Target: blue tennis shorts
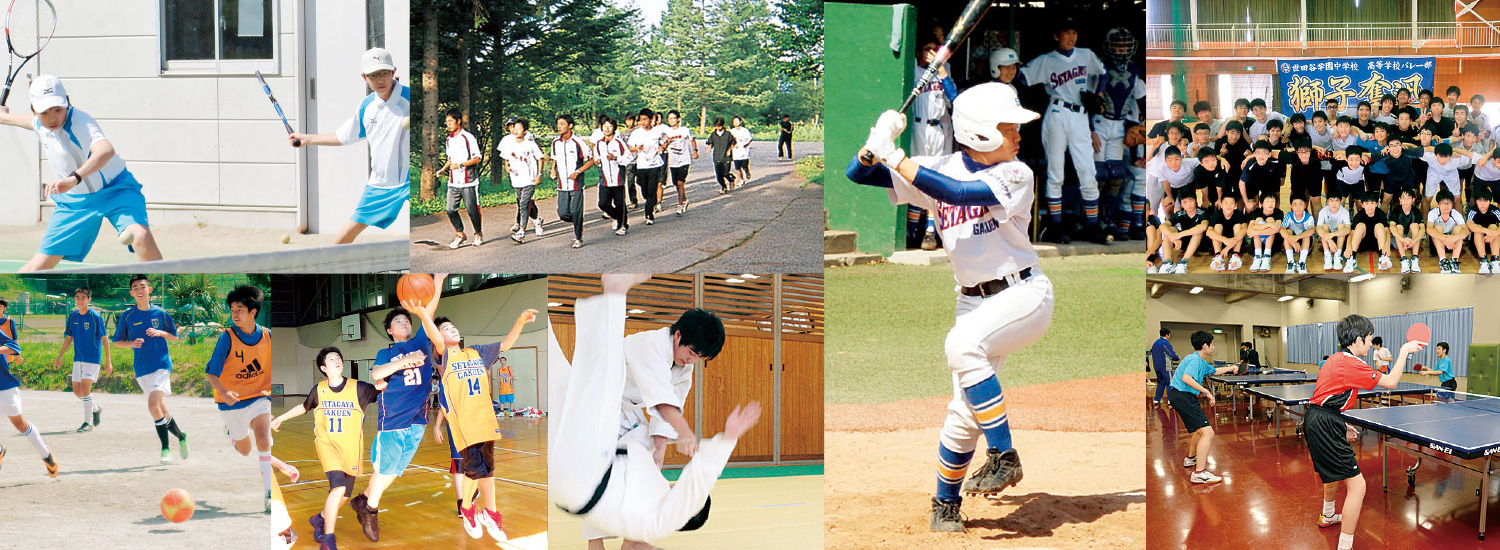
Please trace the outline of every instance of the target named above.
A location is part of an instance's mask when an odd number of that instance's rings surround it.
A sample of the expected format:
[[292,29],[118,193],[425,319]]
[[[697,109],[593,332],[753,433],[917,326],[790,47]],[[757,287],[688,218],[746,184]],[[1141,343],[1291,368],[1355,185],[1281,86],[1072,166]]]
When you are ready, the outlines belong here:
[[56,206],[49,220],[39,253],[51,256],[60,256],[67,261],[82,262],[88,254],[97,237],[101,220],[106,218],[118,231],[135,224],[149,227],[145,201],[139,184],[128,171],[100,191],[89,194],[56,194],[51,196]]
[[364,190],[354,213],[350,220],[354,222],[383,229],[387,228],[398,219],[405,204],[409,202],[410,188],[405,185],[389,188],[380,188],[367,185]]
[[498,403],[506,404],[510,404],[515,403],[514,394],[502,394],[497,396],[496,401]]
[[379,431],[372,446],[370,456],[376,473],[389,476],[399,476],[410,463],[421,443],[425,430],[425,424],[415,424],[404,429]]

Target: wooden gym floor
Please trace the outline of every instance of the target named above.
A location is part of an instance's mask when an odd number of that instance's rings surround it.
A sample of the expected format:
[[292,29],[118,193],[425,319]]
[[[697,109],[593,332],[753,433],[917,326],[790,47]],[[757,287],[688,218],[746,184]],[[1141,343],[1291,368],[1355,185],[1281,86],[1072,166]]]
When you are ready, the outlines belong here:
[[[497,548],[539,550],[546,548],[547,511],[546,486],[546,419],[498,418],[504,437],[494,448],[496,500],[509,542],[497,543],[487,535],[475,540],[466,536],[455,508],[456,497],[449,471],[450,452],[447,444],[434,441],[430,426],[412,463],[382,496],[380,503],[381,540],[377,544],[367,541],[353,512],[346,503],[341,509],[335,530],[340,548],[365,548],[460,549]],[[298,540],[297,546],[314,545],[309,517],[322,509],[329,490],[313,444],[313,415],[307,413],[283,424],[274,441],[275,456],[299,468],[302,478],[294,484],[277,474]],[[364,426],[364,471],[353,487],[356,494],[365,491],[370,476],[369,447],[375,435],[374,405],[370,406]],[[278,415],[301,401],[299,397],[273,400],[273,414]]]

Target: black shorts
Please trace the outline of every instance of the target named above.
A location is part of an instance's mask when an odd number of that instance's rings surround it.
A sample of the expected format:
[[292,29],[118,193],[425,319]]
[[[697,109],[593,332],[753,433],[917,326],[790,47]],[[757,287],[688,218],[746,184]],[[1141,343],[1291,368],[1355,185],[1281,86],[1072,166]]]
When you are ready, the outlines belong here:
[[329,488],[330,492],[337,488],[342,487],[345,489],[344,496],[349,497],[352,493],[356,478],[352,475],[340,470],[335,470],[324,473],[329,482]]
[[1440,385],[1443,388],[1450,391],[1456,391],[1457,386],[1456,379],[1451,379],[1445,382],[1441,382]]
[[1197,395],[1170,387],[1168,395],[1170,404],[1178,414],[1186,428],[1191,433],[1210,425],[1208,418],[1202,407]]
[[1159,229],[1161,225],[1161,222],[1158,217],[1154,214],[1148,214],[1147,219],[1147,225]]
[[739,159],[737,160],[733,160],[733,168],[736,170],[748,170],[749,166],[749,159]]
[[[1493,196],[1495,192],[1500,192],[1500,181],[1495,181],[1485,180],[1481,178],[1475,177],[1472,184],[1474,197],[1481,193],[1487,191]],[[1473,200],[1473,196],[1467,198],[1472,205]]]
[[684,165],[670,168],[671,176],[671,183],[674,183],[686,180],[690,165]]
[[493,464],[494,442],[488,441],[463,448],[461,452],[462,471],[467,478],[476,480],[493,477]]
[[1342,416],[1337,410],[1319,405],[1308,405],[1304,425],[1304,434],[1314,468],[1323,483],[1333,483],[1354,477],[1360,474],[1355,454],[1346,436],[1347,426]]
[[1379,245],[1376,233],[1376,226],[1386,227],[1386,224],[1378,224],[1370,222],[1362,222],[1355,224],[1355,227],[1365,227],[1365,235],[1356,248],[1356,252],[1374,252],[1379,250]]
[[1399,195],[1402,189],[1411,189],[1416,192],[1419,199],[1423,196],[1417,189],[1415,181],[1398,181],[1386,176],[1382,191],[1384,194]]

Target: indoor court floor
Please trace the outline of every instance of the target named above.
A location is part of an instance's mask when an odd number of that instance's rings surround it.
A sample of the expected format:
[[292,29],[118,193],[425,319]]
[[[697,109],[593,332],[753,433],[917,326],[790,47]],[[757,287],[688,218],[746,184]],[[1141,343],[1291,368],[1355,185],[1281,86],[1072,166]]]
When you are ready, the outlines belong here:
[[[1307,446],[1289,425],[1280,438],[1261,407],[1253,420],[1234,413],[1227,397],[1211,408],[1204,403],[1216,433],[1207,469],[1223,477],[1221,484],[1192,485],[1182,464],[1189,436],[1172,408],[1148,404],[1147,423],[1148,525],[1152,548],[1213,547],[1226,541],[1236,541],[1236,548],[1336,548],[1339,528],[1318,528],[1316,521],[1321,508],[1321,483],[1312,467]],[[1368,431],[1354,444],[1366,485],[1366,493],[1356,535],[1356,548],[1432,548],[1455,549],[1485,548],[1487,543],[1478,539],[1479,506],[1477,478],[1425,459],[1417,470],[1414,486],[1408,487],[1404,470],[1417,462],[1412,456],[1394,451],[1389,454],[1389,493],[1382,491],[1380,437]],[[1492,501],[1487,526],[1492,539],[1497,523],[1493,500],[1495,480],[1485,492]],[[1340,487],[1337,504],[1342,509],[1345,490]]]
[[[354,512],[345,504],[341,509],[335,531],[341,548],[382,548],[461,549],[494,548],[541,550],[546,548],[547,509],[546,488],[546,420],[542,418],[503,418],[498,418],[504,437],[495,445],[496,500],[509,541],[499,544],[486,535],[478,539],[469,539],[455,510],[456,497],[449,471],[450,452],[447,444],[434,441],[430,426],[412,463],[382,496],[380,503],[381,540],[374,544],[364,537]],[[328,489],[313,443],[313,415],[305,414],[283,424],[281,430],[275,433],[275,456],[299,468],[302,478],[294,484],[278,476],[292,523],[299,537],[298,547],[313,543],[309,517],[323,508]],[[368,448],[376,433],[373,404],[364,423],[365,470],[355,483],[355,493],[363,492],[370,478]],[[300,402],[296,397],[273,400],[273,414],[279,414]]]
[[[813,550],[823,548],[823,478],[821,465],[811,466],[747,466],[727,468],[711,492],[712,504],[709,520],[700,530],[678,533],[653,543],[667,550],[717,550],[758,549]],[[551,548],[555,550],[581,550],[587,547],[581,536],[581,523],[578,518],[553,508],[550,522]],[[616,550],[622,542],[614,538],[606,543],[606,548]],[[675,479],[676,470],[667,470],[669,479]]]

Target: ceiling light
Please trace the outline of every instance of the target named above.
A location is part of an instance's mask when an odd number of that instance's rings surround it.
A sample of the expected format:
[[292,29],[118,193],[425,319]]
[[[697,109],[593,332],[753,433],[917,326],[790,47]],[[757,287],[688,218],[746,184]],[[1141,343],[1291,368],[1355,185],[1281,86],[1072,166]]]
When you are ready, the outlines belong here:
[[1288,295],[1284,296],[1283,296],[1278,299],[1279,302],[1285,302],[1294,299],[1294,296]]
[[1201,293],[1204,289],[1203,287],[1199,286],[1195,287],[1194,287],[1190,290],[1190,294],[1196,294],[1194,295]]
[[562,303],[558,302],[548,302],[547,305],[549,307],[559,307],[563,305]]

